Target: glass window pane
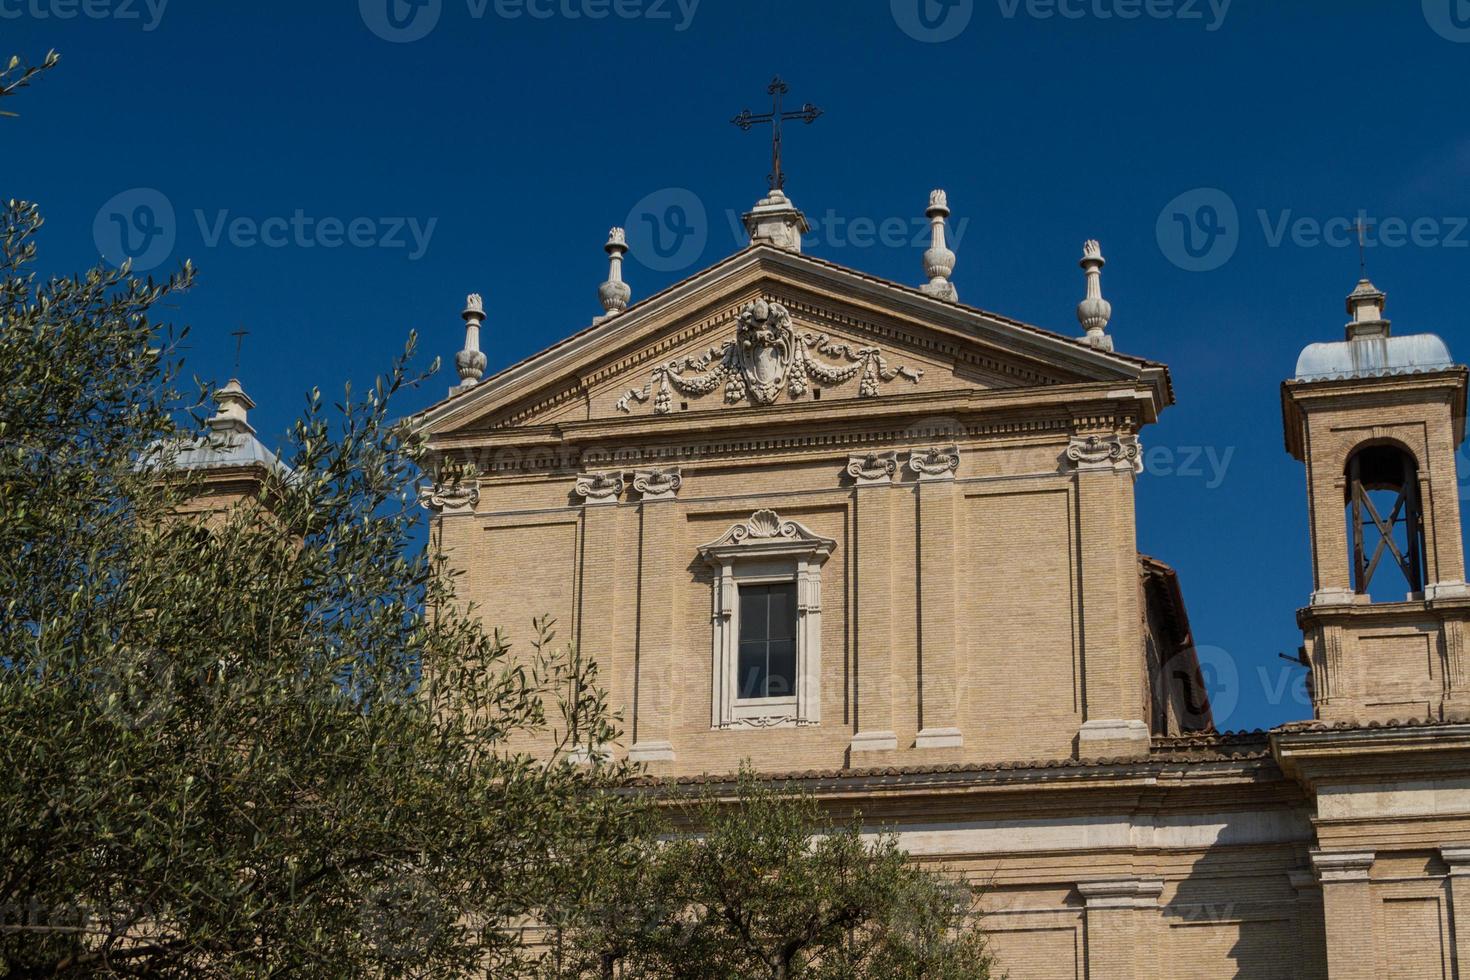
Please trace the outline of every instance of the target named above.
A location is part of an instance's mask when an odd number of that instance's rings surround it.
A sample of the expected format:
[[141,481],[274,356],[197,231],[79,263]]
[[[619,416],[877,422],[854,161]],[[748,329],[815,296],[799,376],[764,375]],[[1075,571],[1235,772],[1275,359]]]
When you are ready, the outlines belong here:
[[767,690],[767,697],[787,697],[794,696],[796,689],[796,645],[794,640],[774,640],[769,643]]
[[794,640],[796,635],[796,583],[770,586],[769,638],[773,640]]
[[764,586],[741,586],[739,591],[740,611],[740,639],[742,643],[763,640],[767,637],[768,608],[770,600],[770,589]]
[[743,699],[765,697],[767,684],[766,645],[764,641],[740,643],[737,681],[736,685],[737,697]]

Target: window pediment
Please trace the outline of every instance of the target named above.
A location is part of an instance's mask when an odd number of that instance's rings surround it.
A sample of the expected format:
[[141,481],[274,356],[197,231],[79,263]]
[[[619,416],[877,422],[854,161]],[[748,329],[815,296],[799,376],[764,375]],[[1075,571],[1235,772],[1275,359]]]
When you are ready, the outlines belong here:
[[821,536],[795,521],[784,520],[773,510],[759,510],[748,521],[734,526],[718,539],[699,548],[699,554],[710,565],[719,566],[737,559],[803,557],[816,564],[822,564],[836,548],[836,541]]

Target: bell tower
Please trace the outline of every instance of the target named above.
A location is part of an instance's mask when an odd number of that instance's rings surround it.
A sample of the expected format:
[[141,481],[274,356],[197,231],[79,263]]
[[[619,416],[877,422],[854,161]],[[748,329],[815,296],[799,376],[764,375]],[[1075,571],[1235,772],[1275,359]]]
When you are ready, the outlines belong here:
[[1439,720],[1470,712],[1470,666],[1465,663],[1465,633],[1470,620],[1470,590],[1466,581],[1455,456],[1465,437],[1467,369],[1454,363],[1443,340],[1431,334],[1395,336],[1384,314],[1386,295],[1364,278],[1346,300],[1350,321],[1343,341],[1308,345],[1299,358],[1295,377],[1282,386],[1283,413],[1287,450],[1306,465],[1314,583],[1310,604],[1297,614],[1312,675],[1314,711],[1323,721]]

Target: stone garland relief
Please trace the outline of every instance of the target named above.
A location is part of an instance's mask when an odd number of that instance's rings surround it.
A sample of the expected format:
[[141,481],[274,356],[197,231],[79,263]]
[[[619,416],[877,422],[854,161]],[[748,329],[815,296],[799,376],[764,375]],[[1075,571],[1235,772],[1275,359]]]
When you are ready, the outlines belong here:
[[[632,389],[615,403],[618,411],[631,412],[632,403],[653,400],[654,414],[668,414],[672,409],[673,392],[692,398],[710,394],[723,385],[726,404],[772,404],[784,388],[792,399],[807,393],[809,382],[835,387],[859,376],[859,397],[878,397],[881,385],[902,377],[916,384],[922,376],[922,370],[899,366],[890,369],[881,351],[875,347],[858,347],[833,341],[826,335],[794,330],[789,311],[779,303],[758,300],[747,305],[739,314],[736,338],[699,356],[673,360],[655,368],[651,380],[640,389]],[[834,359],[842,363],[830,364],[822,358]]]

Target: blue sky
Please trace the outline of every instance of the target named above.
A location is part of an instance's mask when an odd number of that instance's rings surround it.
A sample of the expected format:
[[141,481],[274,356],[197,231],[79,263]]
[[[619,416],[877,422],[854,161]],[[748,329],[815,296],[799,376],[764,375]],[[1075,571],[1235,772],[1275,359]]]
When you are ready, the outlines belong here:
[[[1180,400],[1145,436],[1150,472],[1139,484],[1139,547],[1178,567],[1223,728],[1264,726],[1308,714],[1294,670],[1275,656],[1300,644],[1293,613],[1310,592],[1303,471],[1283,450],[1278,389],[1306,342],[1339,338],[1359,256],[1349,225],[1363,213],[1373,226],[1367,262],[1400,332],[1438,331],[1460,358],[1470,357],[1470,133],[1463,102],[1470,78],[1470,0],[945,0],[412,0],[297,0],[0,0],[0,55],[62,51],[63,65],[23,97],[20,119],[4,121],[3,195],[40,201],[49,219],[43,242],[46,271],[74,271],[126,246],[161,270],[192,257],[202,276],[174,314],[194,327],[191,364],[204,377],[229,375],[237,327],[249,329],[241,368],[263,434],[282,431],[308,388],[370,378],[417,328],[426,354],[451,355],[461,344],[463,295],[483,291],[491,370],[528,355],[590,322],[606,267],[601,247],[610,225],[628,224],[634,247],[626,272],[636,300],[737,249],[730,218],[760,197],[768,167],[766,136],[729,125],[740,108],[763,111],[772,74],[826,111],[815,125],[787,130],[788,191],[816,224],[810,253],[898,281],[921,282],[921,243],[913,232],[932,186],[947,188],[956,218],[959,290],[966,302],[1072,334],[1084,283],[1076,264],[1084,238],[1101,239],[1118,348],[1170,364]],[[408,410],[438,398],[452,379],[447,368]]]

